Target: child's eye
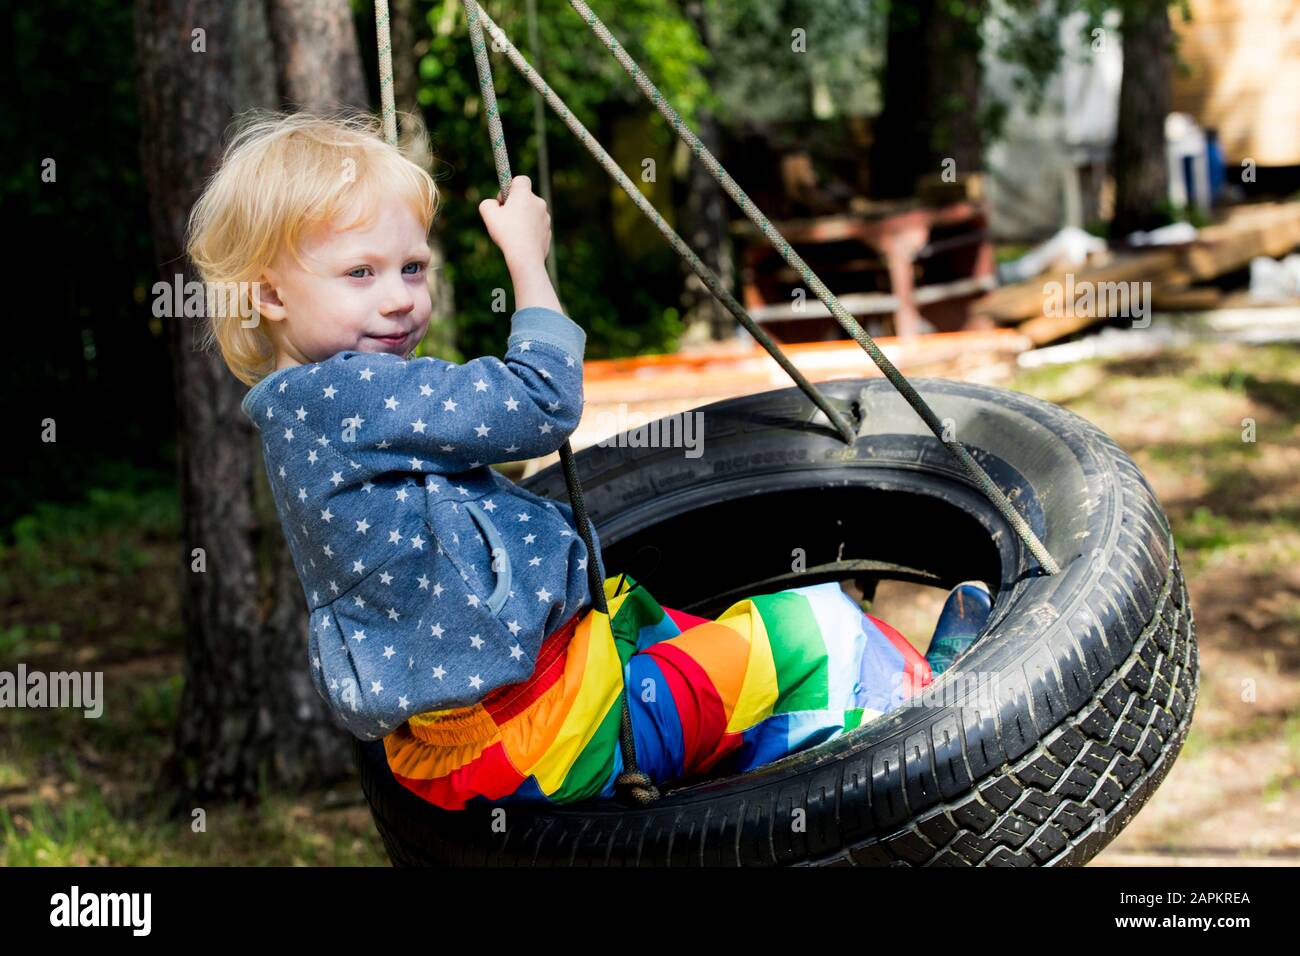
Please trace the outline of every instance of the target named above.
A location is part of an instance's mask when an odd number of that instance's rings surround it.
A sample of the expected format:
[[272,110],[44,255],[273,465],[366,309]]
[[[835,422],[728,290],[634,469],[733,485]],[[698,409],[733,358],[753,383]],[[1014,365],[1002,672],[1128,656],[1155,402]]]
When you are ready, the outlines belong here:
[[[403,268],[404,274],[411,275],[419,275],[426,267],[425,263],[417,260],[407,263]],[[370,270],[370,266],[360,266],[348,272],[347,275],[353,278],[364,278]],[[414,270],[408,271],[410,267],[414,267]]]

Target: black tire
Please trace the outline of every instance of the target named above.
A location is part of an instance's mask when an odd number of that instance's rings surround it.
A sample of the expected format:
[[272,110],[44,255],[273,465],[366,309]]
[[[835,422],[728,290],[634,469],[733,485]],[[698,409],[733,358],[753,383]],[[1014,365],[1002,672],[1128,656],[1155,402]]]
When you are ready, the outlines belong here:
[[[983,579],[996,590],[990,625],[977,645],[929,688],[939,705],[901,708],[834,740],[750,772],[678,786],[647,808],[595,801],[533,811],[510,806],[504,833],[480,810],[444,812],[399,786],[388,771],[382,742],[356,743],[362,783],[389,854],[397,865],[1079,865],[1103,849],[1143,805],[1175,761],[1190,724],[1199,685],[1193,619],[1169,527],[1152,489],[1131,459],[1102,431],[1066,409],[1010,391],[944,380],[916,380],[917,389],[1018,506],[1062,567],[1060,575],[1042,575],[1019,540],[887,382],[875,379],[822,383],[830,400],[856,423],[861,402],[868,419],[854,448],[846,446],[815,407],[794,387],[704,406],[704,455],[690,459],[681,448],[591,447],[577,454],[588,510],[601,535],[606,573],[618,571],[647,542],[659,547],[663,560],[643,583],[664,604],[711,616],[746,594],[848,577],[891,577],[948,587],[964,579]],[[726,556],[698,547],[715,529],[752,527],[759,508],[761,534]],[[538,494],[568,500],[557,465],[522,483]],[[990,707],[971,675],[997,680],[996,703]],[[807,569],[790,571],[793,548],[806,550]]]

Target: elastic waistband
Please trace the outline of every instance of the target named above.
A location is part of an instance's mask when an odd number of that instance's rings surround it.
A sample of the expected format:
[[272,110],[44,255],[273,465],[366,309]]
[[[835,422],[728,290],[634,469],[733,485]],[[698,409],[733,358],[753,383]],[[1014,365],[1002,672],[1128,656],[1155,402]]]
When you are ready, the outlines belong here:
[[542,642],[533,674],[523,681],[498,687],[477,703],[469,706],[413,715],[407,722],[414,736],[430,744],[455,744],[488,739],[503,724],[519,715],[554,682],[550,678],[556,666],[563,668],[567,650],[584,611],[575,613]]

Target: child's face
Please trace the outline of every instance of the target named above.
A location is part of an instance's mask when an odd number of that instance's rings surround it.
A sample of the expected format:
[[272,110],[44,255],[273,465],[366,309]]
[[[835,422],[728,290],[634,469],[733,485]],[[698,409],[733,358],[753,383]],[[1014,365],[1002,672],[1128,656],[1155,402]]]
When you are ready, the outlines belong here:
[[341,351],[386,352],[406,356],[423,338],[433,309],[426,276],[430,255],[426,234],[416,216],[399,199],[384,199],[369,227],[339,231],[333,222],[305,229],[300,242],[301,265],[284,250],[264,272],[257,309],[270,323],[268,330],[276,346],[276,369],[322,361]]

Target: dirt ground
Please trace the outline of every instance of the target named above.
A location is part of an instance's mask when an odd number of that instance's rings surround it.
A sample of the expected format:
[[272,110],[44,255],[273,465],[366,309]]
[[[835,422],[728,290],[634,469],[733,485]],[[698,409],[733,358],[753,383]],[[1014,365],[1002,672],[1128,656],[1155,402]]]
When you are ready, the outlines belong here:
[[1172,524],[1187,577],[1200,657],[1200,694],[1191,730],[1180,758],[1144,808],[1093,865],[1265,865],[1300,861],[1300,346],[1279,344],[1260,346],[1202,344],[1149,358],[1089,363],[1038,370],[1017,380],[1016,388],[1065,405],[1104,428],[1133,456],[1152,484]]

